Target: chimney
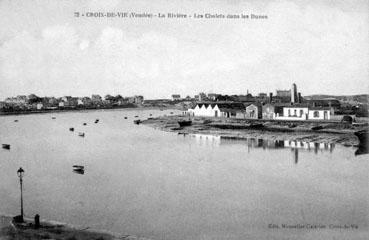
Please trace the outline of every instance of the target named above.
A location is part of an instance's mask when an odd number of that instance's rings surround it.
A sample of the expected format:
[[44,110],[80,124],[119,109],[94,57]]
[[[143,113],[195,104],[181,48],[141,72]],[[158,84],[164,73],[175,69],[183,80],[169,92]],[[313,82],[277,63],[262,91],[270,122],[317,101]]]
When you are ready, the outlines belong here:
[[272,103],[273,98],[273,94],[271,91],[269,94],[269,103]]
[[298,102],[301,103],[302,103],[302,101],[301,92],[298,92]]

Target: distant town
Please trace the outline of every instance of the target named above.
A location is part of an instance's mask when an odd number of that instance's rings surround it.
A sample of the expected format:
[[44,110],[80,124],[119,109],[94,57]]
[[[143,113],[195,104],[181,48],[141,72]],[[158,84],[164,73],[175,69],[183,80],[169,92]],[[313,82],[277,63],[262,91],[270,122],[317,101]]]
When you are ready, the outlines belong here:
[[247,90],[246,94],[242,95],[225,95],[213,93],[200,93],[192,97],[190,96],[183,97],[179,94],[172,94],[170,98],[166,99],[146,99],[140,95],[129,97],[107,95],[103,97],[95,93],[90,97],[86,96],[82,97],[69,96],[57,97],[41,97],[34,94],[9,97],[0,102],[0,114],[38,113],[52,111],[64,111],[73,110],[96,109],[129,108],[144,107],[175,108],[185,110],[184,114],[192,116],[238,118],[291,120],[303,120],[314,119],[329,120],[334,118],[334,115],[353,115],[357,117],[368,117],[368,94],[345,96],[317,95],[303,96],[297,90],[296,84],[292,84],[291,89],[280,90],[276,90],[275,93],[259,93],[254,95]]

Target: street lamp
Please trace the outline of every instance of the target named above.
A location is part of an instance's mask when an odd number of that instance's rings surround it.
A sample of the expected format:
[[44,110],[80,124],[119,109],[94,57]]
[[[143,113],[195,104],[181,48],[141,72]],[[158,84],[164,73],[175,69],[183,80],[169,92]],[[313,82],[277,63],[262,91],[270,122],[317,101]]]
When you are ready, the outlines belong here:
[[24,170],[20,167],[17,172],[17,174],[20,180],[20,184],[21,196],[21,220],[20,218],[21,222],[25,221],[23,219],[23,201],[22,186],[22,178],[24,174]]

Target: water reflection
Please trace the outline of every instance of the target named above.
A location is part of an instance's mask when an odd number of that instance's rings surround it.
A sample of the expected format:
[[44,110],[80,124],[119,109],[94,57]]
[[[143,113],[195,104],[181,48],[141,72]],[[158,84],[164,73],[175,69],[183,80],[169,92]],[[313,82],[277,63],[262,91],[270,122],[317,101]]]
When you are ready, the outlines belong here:
[[221,142],[221,138],[222,137],[213,135],[199,134],[191,134],[190,136],[194,138],[195,138],[196,142],[200,145],[206,145],[219,146]]
[[320,152],[328,152],[332,153],[335,147],[334,143],[307,142],[294,140],[276,140],[257,138],[242,138],[230,136],[218,136],[202,134],[191,134],[190,136],[194,138],[199,145],[210,146],[208,145],[214,146],[225,145],[230,144],[241,143],[247,146],[249,152],[253,149],[259,148],[266,149],[275,149],[273,150],[282,149],[291,149],[295,165],[299,162],[299,151],[311,151],[317,154]]

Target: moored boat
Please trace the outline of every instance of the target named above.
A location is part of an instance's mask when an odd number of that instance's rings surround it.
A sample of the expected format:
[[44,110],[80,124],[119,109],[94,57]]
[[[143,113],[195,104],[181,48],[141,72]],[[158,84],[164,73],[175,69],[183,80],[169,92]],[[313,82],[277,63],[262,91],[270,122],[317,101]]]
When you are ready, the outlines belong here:
[[73,165],[73,168],[84,169],[84,166],[82,165]]
[[323,126],[322,126],[318,125],[320,126],[315,126],[310,129],[312,130],[316,131],[314,130],[319,130],[323,129]]
[[359,141],[359,145],[366,146],[368,145],[368,140],[369,130],[367,129],[365,130],[363,130],[353,133],[358,137]]
[[72,127],[68,129],[70,130],[68,131],[74,131],[74,128]]
[[366,130],[362,130],[354,133],[357,137],[359,140],[359,144],[357,145],[358,149],[355,151],[355,155],[357,155],[368,154],[369,152],[368,139],[369,131],[367,128]]
[[190,120],[180,120],[182,121],[178,121],[178,123],[180,127],[191,126],[192,125],[192,121]]
[[2,148],[5,149],[10,150],[10,144],[2,144]]
[[134,120],[134,123],[138,125],[142,122],[141,121],[139,118],[138,120]]
[[78,136],[83,137],[85,136],[85,133],[81,132],[80,133],[79,131]]

